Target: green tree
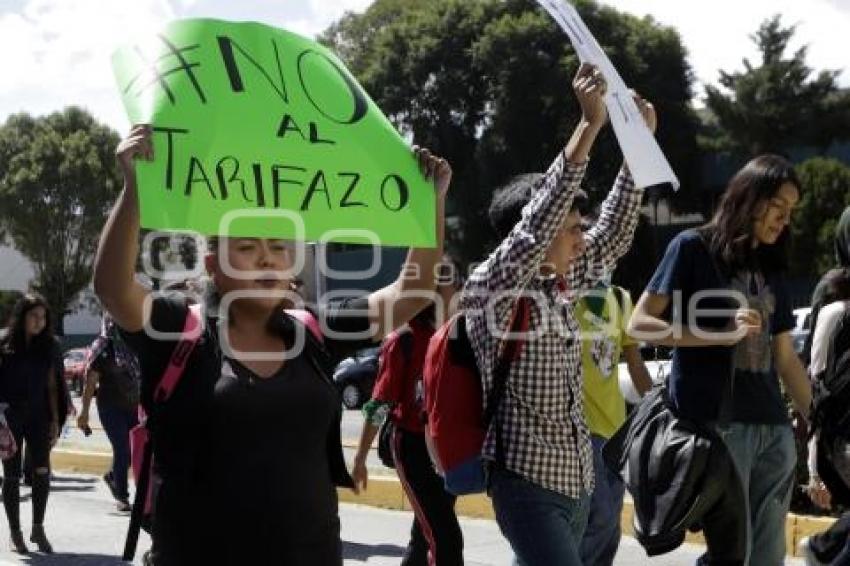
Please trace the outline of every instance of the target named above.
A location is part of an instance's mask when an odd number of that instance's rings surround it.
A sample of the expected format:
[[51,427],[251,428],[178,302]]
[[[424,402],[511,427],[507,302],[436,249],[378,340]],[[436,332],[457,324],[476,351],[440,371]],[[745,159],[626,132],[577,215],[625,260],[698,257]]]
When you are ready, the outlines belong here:
[[850,167],[834,159],[812,158],[798,165],[796,169],[803,189],[799,206],[793,217],[792,226],[793,241],[791,259],[791,273],[802,276],[818,276],[835,266],[833,241],[838,218],[845,207],[850,205]]
[[20,291],[4,291],[0,290],[0,329],[4,328],[8,323],[9,317],[11,316],[14,306],[23,295]]
[[121,185],[113,153],[118,141],[118,135],[106,126],[100,124],[85,110],[72,107],[37,119],[26,114],[12,115],[0,128],[0,226],[17,249],[33,263],[36,275],[33,287],[45,296],[57,320],[57,332],[63,335],[63,316],[78,294],[89,284],[93,258],[98,236]]
[[795,26],[784,27],[778,14],[763,22],[752,38],[762,57],[759,65],[743,59],[744,70],[732,72],[721,71],[719,81],[722,87],[706,86],[706,105],[717,121],[713,131],[721,147],[749,155],[755,155],[766,152],[787,153],[791,148],[804,145],[825,149],[834,141],[850,137],[850,92],[841,90],[835,80],[841,71],[825,70],[816,74],[806,63],[807,50],[805,46],[788,55],[789,44],[795,32]]
[[[454,168],[456,189],[451,192],[449,209],[459,220],[450,230],[450,242],[465,260],[479,259],[493,240],[486,213],[492,190],[514,174],[543,170],[563,145],[580,112],[569,86],[579,63],[567,39],[549,16],[531,0],[435,0],[426,4],[409,0],[376,0],[364,14],[347,14],[319,38],[342,56],[372,97],[402,132],[449,159]],[[687,195],[695,193],[699,154],[696,145],[696,118],[690,106],[692,75],[679,37],[675,30],[598,5],[591,0],[580,0],[576,6],[627,82],[658,106],[660,114],[659,139],[685,187],[677,203],[687,205]],[[614,136],[609,130],[598,142],[585,184],[597,202],[606,193],[621,160]]]

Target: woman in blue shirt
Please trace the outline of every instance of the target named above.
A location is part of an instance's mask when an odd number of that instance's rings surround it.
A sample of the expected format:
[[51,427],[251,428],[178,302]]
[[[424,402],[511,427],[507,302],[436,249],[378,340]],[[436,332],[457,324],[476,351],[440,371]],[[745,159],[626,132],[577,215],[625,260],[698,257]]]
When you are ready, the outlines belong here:
[[[792,309],[783,278],[791,215],[800,198],[800,184],[790,163],[778,156],[764,154],[747,163],[732,179],[711,222],[701,228],[680,233],[669,245],[663,259],[636,308],[628,329],[635,338],[674,347],[669,387],[672,403],[680,416],[716,427],[728,447],[741,481],[749,524],[747,531],[747,565],[776,566],[783,563],[785,552],[785,517],[788,512],[796,458],[795,445],[779,378],[800,411],[807,414],[812,395],[806,373],[794,350],[789,331],[794,327]],[[709,559],[712,547],[723,548],[730,540],[709,540]],[[706,538],[713,538],[707,527]]]

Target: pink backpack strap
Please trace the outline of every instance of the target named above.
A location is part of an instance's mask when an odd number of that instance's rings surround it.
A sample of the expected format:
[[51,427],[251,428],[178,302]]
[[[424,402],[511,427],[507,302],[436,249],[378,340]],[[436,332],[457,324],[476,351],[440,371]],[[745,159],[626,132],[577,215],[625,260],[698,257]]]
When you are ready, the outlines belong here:
[[190,355],[200,338],[202,330],[201,309],[200,305],[195,304],[190,306],[187,313],[181,337],[173,351],[167,367],[154,393],[154,402],[162,402],[168,399],[182,376],[185,366]]
[[315,316],[310,311],[303,309],[286,309],[285,313],[292,317],[308,328],[316,340],[323,344],[324,341],[324,337],[321,331],[319,323]]

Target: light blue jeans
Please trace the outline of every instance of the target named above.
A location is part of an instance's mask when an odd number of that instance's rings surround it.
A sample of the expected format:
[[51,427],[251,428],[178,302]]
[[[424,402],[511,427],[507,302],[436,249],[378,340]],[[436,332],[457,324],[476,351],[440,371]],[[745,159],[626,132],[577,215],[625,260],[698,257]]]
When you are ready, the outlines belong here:
[[716,427],[729,450],[742,483],[743,490],[747,495],[746,502],[749,521],[747,552],[749,566],[778,566],[783,565],[786,553],[785,520],[789,509],[796,463],[796,451],[792,428],[788,424],[778,425],[735,423]]

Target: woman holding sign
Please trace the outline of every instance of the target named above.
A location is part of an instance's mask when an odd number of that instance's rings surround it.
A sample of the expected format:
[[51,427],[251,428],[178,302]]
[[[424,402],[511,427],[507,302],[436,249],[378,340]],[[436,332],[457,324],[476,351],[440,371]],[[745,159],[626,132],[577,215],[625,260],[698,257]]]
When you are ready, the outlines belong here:
[[414,149],[423,175],[435,184],[438,244],[435,249],[412,249],[395,283],[370,294],[295,318],[284,310],[298,303],[291,288],[294,245],[285,240],[218,237],[204,260],[213,284],[202,318],[206,324],[171,398],[158,405],[152,395],[181,335],[189,308],[184,295],[153,296],[133,279],[138,250],[139,212],[134,159],[154,159],[149,126],[136,126],[118,148],[117,156],[125,178],[125,188],[104,229],[95,264],[94,289],[139,355],[142,366],[142,404],[157,421],[152,431],[158,488],[154,503],[152,564],[275,564],[323,566],[343,563],[335,486],[355,487],[343,461],[340,439],[341,402],[326,375],[332,360],[380,339],[428,305],[435,284],[434,267],[442,258],[443,206],[452,175],[450,164],[422,149]]

